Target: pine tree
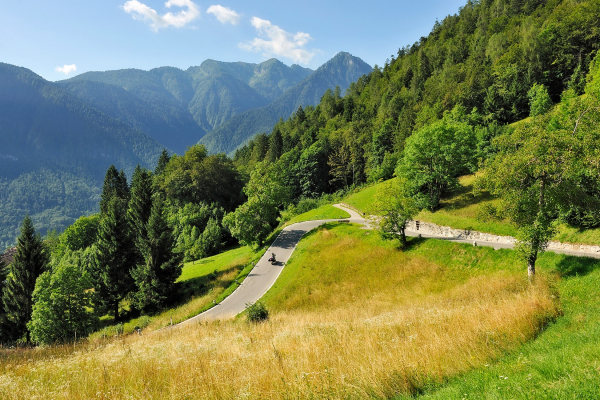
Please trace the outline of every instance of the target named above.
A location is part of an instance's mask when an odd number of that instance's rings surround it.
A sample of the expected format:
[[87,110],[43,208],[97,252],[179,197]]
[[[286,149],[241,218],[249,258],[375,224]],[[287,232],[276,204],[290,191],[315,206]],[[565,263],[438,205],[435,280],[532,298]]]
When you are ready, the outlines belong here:
[[170,157],[166,149],[163,149],[159,158],[157,162],[157,165],[154,172],[155,175],[159,175],[163,173],[166,169],[166,167],[170,160]]
[[116,321],[119,317],[119,304],[133,288],[133,280],[129,271],[135,264],[135,250],[131,235],[130,223],[127,217],[127,201],[118,197],[113,197],[107,205],[107,209],[100,222],[96,247],[95,261],[91,273],[95,288],[102,302],[114,316]]
[[111,165],[107,171],[103,185],[103,189],[100,202],[100,210],[101,214],[105,214],[107,211],[107,207],[110,200],[115,196],[124,199],[129,199],[129,189],[124,171],[118,172],[114,165]]
[[175,282],[181,273],[181,255],[172,253],[175,245],[171,229],[168,225],[165,216],[164,205],[160,197],[156,197],[153,202],[152,211],[147,226],[147,238],[139,241],[138,245],[145,261],[136,267],[132,272],[137,287],[137,291],[134,297],[136,306],[146,311],[157,311],[164,305]]
[[[0,343],[7,339],[9,335],[9,327],[4,306],[0,301]],[[7,279],[9,270],[4,260],[0,254],[0,299],[3,294]]]
[[269,149],[266,158],[268,162],[274,163],[280,158],[283,153],[283,141],[281,133],[279,129],[275,129],[269,138]]
[[[143,169],[138,165],[135,170],[132,177],[131,192],[131,197],[129,202],[128,217],[130,221],[134,240],[136,244],[140,241],[146,239],[147,235],[146,226],[151,214],[153,187],[151,171]],[[141,259],[137,261],[141,262]]]
[[124,199],[129,200],[130,196],[130,190],[127,182],[127,178],[125,172],[121,170],[118,177],[116,189],[116,195],[120,198]]
[[14,330],[14,338],[21,339],[26,334],[26,342],[30,340],[27,324],[31,318],[33,301],[32,296],[37,278],[47,269],[48,259],[41,237],[36,233],[30,217],[26,215],[21,228],[21,234],[18,239],[17,250],[14,260],[11,264],[9,270],[10,277],[6,283],[3,294],[3,301],[8,322]]

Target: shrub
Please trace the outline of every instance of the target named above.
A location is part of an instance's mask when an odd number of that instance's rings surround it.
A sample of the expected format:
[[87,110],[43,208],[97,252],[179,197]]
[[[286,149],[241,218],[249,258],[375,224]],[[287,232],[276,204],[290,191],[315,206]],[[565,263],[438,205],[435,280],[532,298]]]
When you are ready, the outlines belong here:
[[247,317],[247,321],[255,323],[266,321],[269,317],[269,313],[265,305],[261,301],[257,301],[257,302],[253,304],[247,303],[246,306]]

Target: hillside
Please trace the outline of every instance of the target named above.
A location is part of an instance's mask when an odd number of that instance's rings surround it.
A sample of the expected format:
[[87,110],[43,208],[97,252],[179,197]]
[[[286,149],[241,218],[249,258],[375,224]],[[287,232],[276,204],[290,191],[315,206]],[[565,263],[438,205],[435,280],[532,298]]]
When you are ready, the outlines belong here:
[[12,245],[20,223],[26,213],[30,213],[42,234],[51,229],[62,230],[76,218],[96,211],[101,181],[108,166],[113,164],[131,174],[136,164],[152,168],[162,147],[181,154],[207,132],[236,115],[253,108],[260,108],[311,74],[312,70],[294,65],[290,67],[274,59],[259,64],[225,63],[210,60],[184,71],[176,68],[164,67],[146,71],[132,69],[102,72],[88,72],[67,80],[51,83],[24,69],[2,63],[2,93],[0,97],[0,116],[3,127],[0,134],[3,144],[0,154],[0,213],[3,217],[0,229],[0,248]]
[[212,152],[223,152],[230,154],[257,134],[271,131],[280,118],[287,118],[301,106],[317,105],[327,89],[333,90],[338,85],[343,93],[352,82],[371,71],[371,67],[358,58],[347,53],[341,52],[318,69],[312,74],[296,85],[289,89],[267,106],[251,110],[232,118],[227,122],[202,138],[199,143],[203,144]]
[[[10,391],[0,385],[0,393],[8,399],[40,393],[58,398],[81,397],[106,392],[105,382],[114,395],[135,392],[143,385],[147,397],[176,397],[184,393],[193,393],[192,398],[215,398],[230,397],[243,393],[257,398],[268,391],[274,399],[292,395],[299,397],[361,397],[374,395],[388,397],[403,393],[415,393],[430,384],[486,364],[510,351],[518,349],[522,342],[532,337],[556,315],[556,304],[546,283],[541,282],[534,291],[521,280],[520,268],[509,253],[436,241],[417,242],[408,253],[399,252],[366,231],[347,225],[331,225],[309,235],[298,247],[279,280],[265,300],[273,315],[268,323],[254,325],[239,321],[217,323],[103,341],[92,341],[79,345],[85,352],[69,347],[49,349],[5,358],[12,366]],[[53,366],[31,385],[28,379],[46,359],[47,350],[54,355]],[[81,367],[90,363],[105,363],[107,368],[103,378],[97,377],[103,369]],[[59,393],[54,390],[67,380],[70,385]],[[148,375],[161,384],[148,385]],[[228,377],[209,384],[217,376]],[[202,368],[203,363],[210,363],[211,368]],[[239,361],[233,364],[227,361],[234,358]]]
[[[314,110],[304,110],[303,116],[293,116],[275,126],[266,138],[258,137],[239,150],[235,160],[241,168],[251,168],[256,162],[268,159],[273,141],[279,155],[296,151],[315,167],[310,178],[318,188],[317,193],[331,193],[349,186],[391,178],[398,160],[402,157],[408,139],[421,130],[442,119],[445,113],[463,113],[454,119],[471,126],[477,136],[476,149],[470,150],[474,157],[486,159],[493,138],[502,134],[505,125],[528,117],[531,113],[529,92],[536,85],[543,85],[552,103],[558,103],[566,89],[579,96],[585,92],[586,77],[600,41],[600,4],[596,1],[496,1],[468,2],[458,12],[434,24],[430,34],[411,45],[401,47],[395,57],[352,84],[343,96],[325,96]],[[294,156],[289,172],[294,176],[296,194],[310,196],[314,190],[301,189],[301,157]],[[227,134],[232,135],[243,131],[238,126],[260,127],[238,117]],[[201,140],[215,146],[221,146],[216,130]],[[476,169],[477,160],[470,160],[471,170]],[[267,116],[268,112],[262,109],[252,112]]]
[[162,148],[159,144],[147,135],[81,101],[58,85],[46,81],[29,70],[0,63],[0,139],[2,146],[0,153],[0,247],[4,248],[13,243],[18,227],[26,214],[30,214],[41,232],[53,229],[62,229],[80,216],[96,210],[102,180],[109,165],[114,164],[130,173],[137,164],[150,166],[155,163]]

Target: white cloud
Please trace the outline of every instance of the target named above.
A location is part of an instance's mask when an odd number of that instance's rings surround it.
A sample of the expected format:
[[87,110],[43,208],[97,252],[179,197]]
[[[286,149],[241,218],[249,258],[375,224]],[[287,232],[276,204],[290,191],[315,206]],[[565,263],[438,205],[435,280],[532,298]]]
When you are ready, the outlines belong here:
[[215,15],[220,22],[224,24],[229,23],[233,25],[237,25],[240,19],[240,15],[233,10],[227,7],[224,7],[220,5],[212,5],[208,8],[207,13]]
[[131,0],[126,2],[123,6],[124,11],[132,15],[133,19],[145,21],[150,24],[152,30],[157,31],[162,28],[166,28],[170,26],[181,28],[196,19],[200,16],[200,11],[197,5],[190,0],[170,0],[165,3],[166,8],[176,7],[187,8],[187,10],[183,10],[175,14],[169,12],[163,15],[159,15],[155,10],[142,3],[137,0]]
[[66,75],[77,70],[77,68],[75,64],[71,64],[73,65],[63,65],[61,68],[60,66],[55,68],[55,71],[63,73]]
[[274,55],[289,58],[298,63],[308,64],[314,56],[315,52],[310,52],[303,47],[312,39],[309,34],[301,32],[294,34],[289,33],[267,20],[264,20],[254,16],[251,20],[252,25],[256,28],[260,36],[267,39],[255,38],[252,42],[240,44],[240,48],[251,51],[262,51],[266,56],[270,56]]

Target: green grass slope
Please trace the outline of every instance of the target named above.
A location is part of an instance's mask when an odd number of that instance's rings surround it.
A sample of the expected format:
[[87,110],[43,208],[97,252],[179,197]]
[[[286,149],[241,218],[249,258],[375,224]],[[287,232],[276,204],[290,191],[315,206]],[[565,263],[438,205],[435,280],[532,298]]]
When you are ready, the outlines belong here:
[[[541,269],[562,276],[557,287],[561,302],[562,316],[554,323],[550,325],[533,341],[526,344],[516,351],[509,354],[501,360],[452,379],[442,385],[434,385],[423,392],[418,398],[427,399],[462,399],[466,398],[491,399],[600,399],[600,261],[589,259],[579,259],[546,253],[540,261]],[[399,397],[403,400],[414,397]]]

